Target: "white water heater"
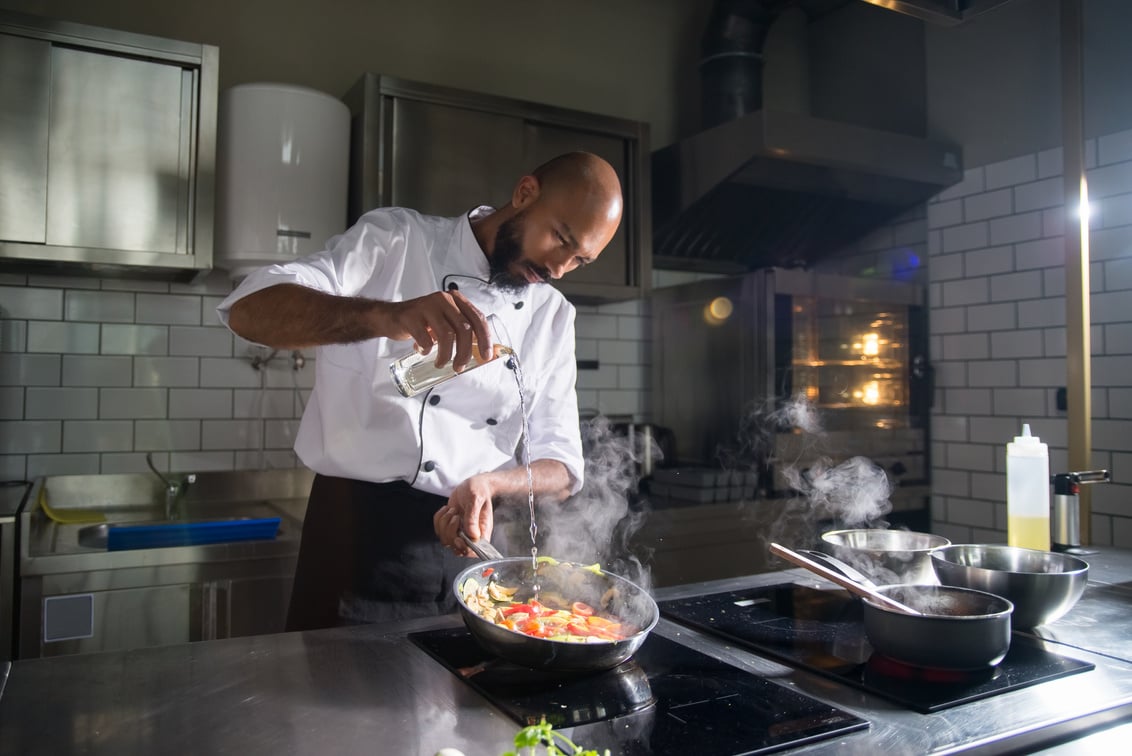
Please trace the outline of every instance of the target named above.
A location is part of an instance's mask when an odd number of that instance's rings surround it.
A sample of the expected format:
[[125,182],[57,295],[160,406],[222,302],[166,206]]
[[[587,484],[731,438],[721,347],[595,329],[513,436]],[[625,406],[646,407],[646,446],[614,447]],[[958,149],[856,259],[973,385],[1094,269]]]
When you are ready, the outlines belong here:
[[345,230],[350,130],[350,112],[345,104],[328,94],[308,88],[274,83],[252,83],[233,86],[221,93],[218,114],[217,159],[217,218],[214,263],[237,280],[256,268],[269,264],[285,262],[323,249],[327,239]]

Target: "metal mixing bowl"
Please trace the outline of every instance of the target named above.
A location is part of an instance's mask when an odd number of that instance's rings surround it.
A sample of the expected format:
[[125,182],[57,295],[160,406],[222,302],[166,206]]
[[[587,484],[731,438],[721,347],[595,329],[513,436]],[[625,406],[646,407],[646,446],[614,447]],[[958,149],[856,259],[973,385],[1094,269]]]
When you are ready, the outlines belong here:
[[822,550],[849,564],[865,574],[877,585],[896,584],[938,584],[929,557],[930,551],[951,544],[947,538],[927,533],[892,529],[848,529],[831,531],[821,534]]
[[960,544],[941,548],[931,552],[931,563],[940,582],[945,585],[977,589],[1007,598],[1016,606],[1011,621],[1014,629],[1028,629],[1055,621],[1071,609],[1080,598],[1086,586],[1089,565],[1082,559],[1066,554],[999,545]]

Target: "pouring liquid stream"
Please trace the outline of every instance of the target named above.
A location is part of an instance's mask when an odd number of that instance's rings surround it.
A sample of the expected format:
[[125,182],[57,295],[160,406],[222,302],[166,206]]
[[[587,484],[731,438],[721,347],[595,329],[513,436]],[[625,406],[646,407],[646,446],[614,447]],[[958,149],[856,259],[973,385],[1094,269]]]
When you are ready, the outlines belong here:
[[525,397],[523,389],[522,372],[517,353],[512,351],[508,358],[507,366],[513,370],[516,382],[520,404],[520,413],[522,425],[523,455],[528,485],[528,503],[530,518],[531,556],[531,565],[534,582],[532,588],[536,601],[538,596],[540,587],[537,578],[537,525],[536,521],[534,492],[529,437],[529,431],[525,405]]

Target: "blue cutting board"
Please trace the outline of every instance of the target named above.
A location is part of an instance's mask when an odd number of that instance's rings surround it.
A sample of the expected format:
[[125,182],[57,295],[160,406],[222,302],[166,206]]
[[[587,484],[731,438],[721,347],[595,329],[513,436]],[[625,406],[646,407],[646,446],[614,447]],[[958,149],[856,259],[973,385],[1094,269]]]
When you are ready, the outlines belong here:
[[266,518],[241,518],[229,520],[201,521],[112,525],[107,528],[106,548],[110,551],[162,547],[196,545],[275,538],[281,521],[280,517]]

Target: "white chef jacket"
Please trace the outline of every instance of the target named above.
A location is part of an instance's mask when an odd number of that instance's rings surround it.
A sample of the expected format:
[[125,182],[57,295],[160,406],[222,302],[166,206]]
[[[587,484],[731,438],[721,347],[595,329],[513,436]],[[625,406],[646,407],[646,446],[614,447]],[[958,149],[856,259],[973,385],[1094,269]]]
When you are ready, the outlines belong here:
[[[279,283],[298,284],[336,295],[364,297],[384,301],[403,301],[448,288],[451,283],[484,313],[497,316],[496,341],[518,352],[529,425],[531,459],[557,459],[569,469],[576,494],[584,479],[576,394],[575,309],[553,286],[535,283],[516,293],[488,285],[489,264],[473,233],[469,219],[492,210],[481,206],[467,216],[448,218],[426,216],[405,208],[383,208],[364,214],[352,228],[330,240],[326,250],[292,262],[265,267],[251,273],[216,309],[225,326],[231,304],[248,294]],[[413,342],[376,338],[361,342],[316,348],[316,382],[296,435],[295,451],[306,466],[321,474],[375,482],[403,480],[422,491],[448,496],[458,484],[478,473],[515,467],[526,455],[521,447],[522,420],[515,374],[500,358],[411,398],[402,397],[390,379],[390,363],[413,349]]]

